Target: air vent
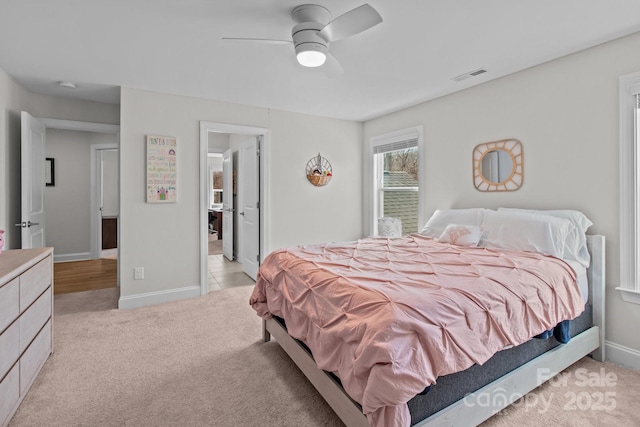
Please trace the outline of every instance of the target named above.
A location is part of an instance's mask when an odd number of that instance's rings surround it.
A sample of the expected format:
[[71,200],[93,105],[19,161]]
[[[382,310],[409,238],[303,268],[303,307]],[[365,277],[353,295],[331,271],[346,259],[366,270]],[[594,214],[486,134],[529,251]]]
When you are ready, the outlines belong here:
[[487,72],[487,70],[481,68],[481,69],[474,70],[452,78],[453,81],[459,82],[467,79],[473,77],[480,75]]

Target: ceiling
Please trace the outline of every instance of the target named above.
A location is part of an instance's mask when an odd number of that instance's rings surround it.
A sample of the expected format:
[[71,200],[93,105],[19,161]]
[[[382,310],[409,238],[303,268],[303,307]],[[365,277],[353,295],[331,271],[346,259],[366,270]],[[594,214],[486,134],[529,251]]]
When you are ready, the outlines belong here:
[[[640,30],[640,1],[636,0],[368,0],[384,19],[382,23],[359,34],[331,44],[330,50],[344,68],[344,74],[331,77],[321,68],[305,68],[297,64],[292,46],[222,41],[223,37],[291,39],[291,9],[304,2],[297,0],[91,0],[0,0],[0,66],[24,87],[36,93],[119,104],[119,90],[121,86],[352,120],[363,121],[536,65]],[[362,4],[363,0],[318,0],[335,18]],[[452,78],[482,67],[488,72],[456,83]],[[71,81],[77,84],[76,90],[58,86],[59,81]]]

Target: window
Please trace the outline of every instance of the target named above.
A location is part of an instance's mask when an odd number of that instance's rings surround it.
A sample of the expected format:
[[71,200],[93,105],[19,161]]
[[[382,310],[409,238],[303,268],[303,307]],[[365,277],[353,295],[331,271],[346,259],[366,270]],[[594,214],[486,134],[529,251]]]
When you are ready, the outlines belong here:
[[213,204],[222,204],[223,202],[222,196],[223,186],[223,171],[214,171],[212,175],[212,179],[213,183],[212,187],[213,195]]
[[414,128],[372,138],[371,145],[371,152],[373,189],[371,210],[372,214],[372,235],[378,235],[378,219],[384,217],[390,217],[397,218],[401,221],[403,234],[418,232],[423,223],[420,186],[422,174],[421,165],[422,128]]
[[223,198],[223,154],[219,153],[208,153],[208,161],[207,159],[209,180],[208,202],[210,208],[222,208]]
[[621,292],[625,301],[640,304],[640,273],[639,269],[640,259],[640,148],[640,72],[620,77],[619,107],[620,125],[620,247],[620,285],[617,289]]

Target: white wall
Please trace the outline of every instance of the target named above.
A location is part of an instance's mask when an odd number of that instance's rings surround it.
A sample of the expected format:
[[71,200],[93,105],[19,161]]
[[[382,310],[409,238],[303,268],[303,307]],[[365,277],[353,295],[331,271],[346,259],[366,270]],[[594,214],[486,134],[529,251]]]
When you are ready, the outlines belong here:
[[[427,217],[437,208],[464,207],[482,207],[495,208],[502,206],[540,208],[564,208],[581,210],[596,223],[588,232],[606,235],[607,322],[606,339],[640,352],[640,306],[623,302],[617,290],[619,273],[618,122],[618,77],[640,70],[640,33],[630,36],[435,100],[367,122],[364,126],[365,147],[372,136],[416,125],[424,125],[427,187],[424,191]],[[475,190],[472,181],[472,150],[478,143],[514,137],[522,142],[524,154],[524,183],[519,191],[507,193],[485,193]],[[363,188],[367,210],[369,203],[369,192],[366,183]],[[363,168],[368,177],[368,163],[366,158]]]
[[13,81],[11,77],[4,71],[0,69],[0,125],[0,229],[6,230],[5,237],[5,248],[20,248],[20,229],[12,225],[20,221],[20,111],[27,111],[36,117],[93,122],[111,124],[119,124],[120,110],[118,105],[79,101],[56,97],[32,94]]
[[[360,236],[362,214],[361,187],[362,125],[358,123],[289,113],[208,100],[123,88],[121,95],[121,144],[120,149],[121,185],[121,295],[120,306],[131,306],[198,295],[199,289],[199,216],[199,121],[206,121],[260,127],[270,129],[269,206],[270,249],[290,245],[323,241],[352,239]],[[145,137],[148,133],[178,137],[178,202],[174,204],[146,204],[144,191],[145,175]],[[319,151],[334,162],[335,179],[328,187],[316,188],[306,181],[304,170],[307,160]],[[145,267],[145,280],[133,280],[133,267]]]
[[[363,150],[361,144],[353,144],[354,140],[362,141],[361,125],[351,122],[276,111],[271,111],[272,149],[270,154],[273,166],[270,170],[271,205],[278,208],[270,217],[270,225],[274,231],[272,247],[356,239],[362,237],[362,215],[355,221],[355,214],[362,214],[362,164]],[[333,170],[333,179],[324,187],[315,187],[306,178],[306,163],[319,153],[331,163]]]
[[54,255],[85,254],[85,259],[90,251],[90,142],[91,133],[53,129],[47,129],[46,157],[51,157],[55,159],[55,187],[45,187],[45,219],[46,245],[54,248]]

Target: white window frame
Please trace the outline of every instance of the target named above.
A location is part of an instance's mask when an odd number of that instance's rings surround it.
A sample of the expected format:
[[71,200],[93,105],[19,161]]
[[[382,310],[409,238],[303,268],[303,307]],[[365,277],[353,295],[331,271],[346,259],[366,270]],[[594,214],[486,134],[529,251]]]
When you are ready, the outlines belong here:
[[369,178],[370,182],[371,202],[369,207],[370,215],[370,235],[374,236],[378,235],[378,216],[380,200],[376,178],[379,167],[376,161],[375,148],[379,146],[411,140],[417,140],[418,152],[418,180],[419,184],[418,195],[418,224],[424,224],[425,220],[424,215],[424,211],[425,167],[425,156],[424,151],[423,128],[421,125],[376,136],[370,137],[369,157],[370,155],[370,171]]
[[620,201],[620,284],[616,289],[620,291],[624,301],[640,305],[640,273],[638,264],[640,260],[640,160],[640,141],[635,140],[638,134],[637,123],[637,94],[640,94],[640,72],[619,77],[619,127]]

